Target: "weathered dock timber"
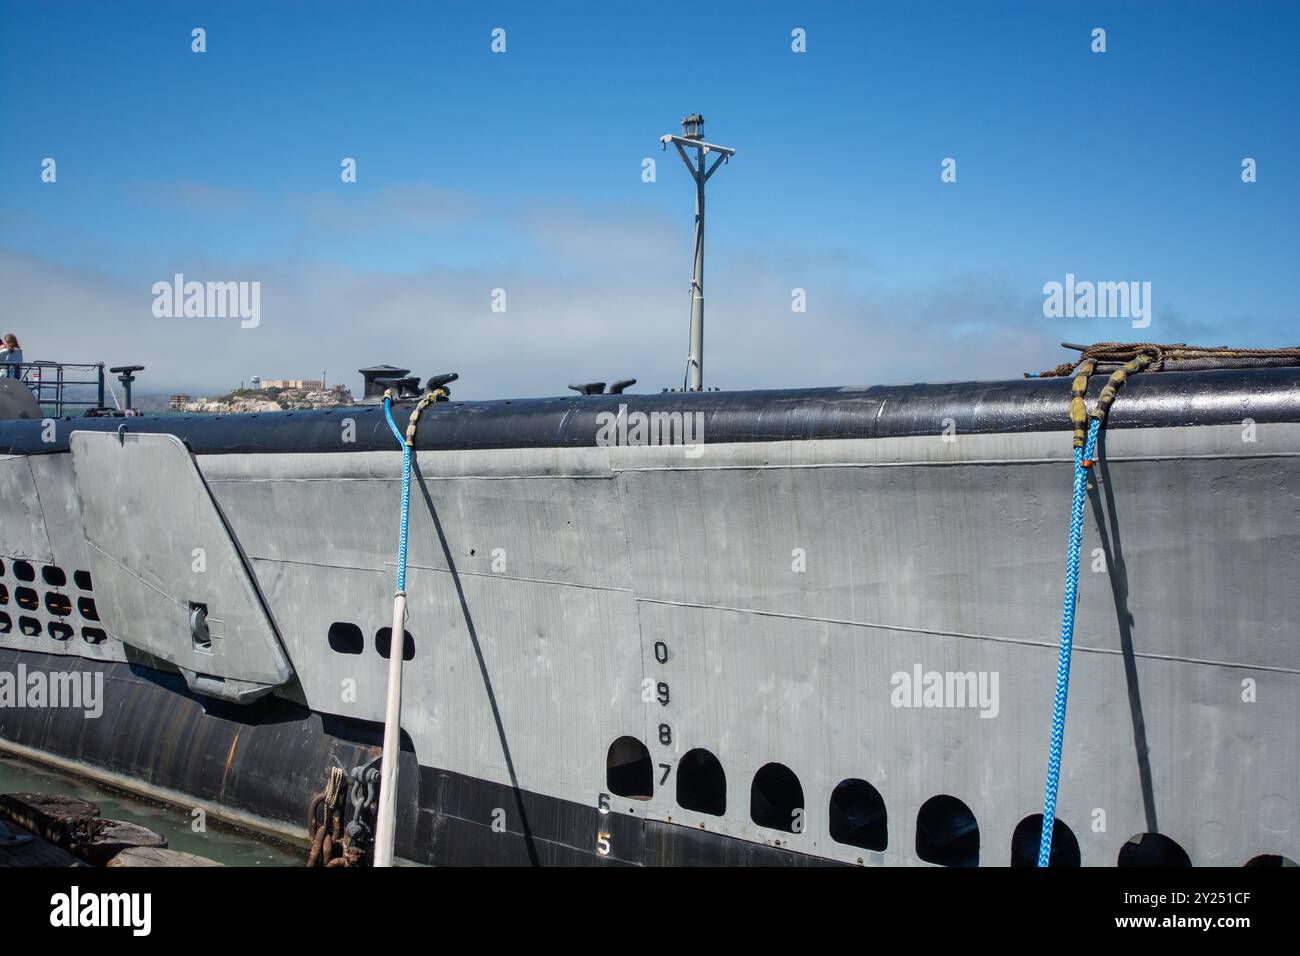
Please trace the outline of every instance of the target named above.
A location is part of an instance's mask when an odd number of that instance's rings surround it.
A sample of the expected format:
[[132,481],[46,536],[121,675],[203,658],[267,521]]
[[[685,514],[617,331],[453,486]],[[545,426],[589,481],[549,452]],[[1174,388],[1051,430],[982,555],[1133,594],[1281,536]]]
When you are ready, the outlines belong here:
[[28,842],[8,847],[0,846],[1,866],[48,866],[79,865],[124,867],[131,866],[215,866],[219,864],[194,855],[166,850],[166,838],[149,829],[131,822],[101,818],[97,804],[60,794],[30,793],[0,794],[0,819],[18,832],[33,837]]
[[55,868],[67,868],[87,867],[86,863],[64,850],[22,827],[11,824],[7,829],[19,838],[28,837],[25,841],[12,843],[0,840],[0,868],[28,868],[32,867]]
[[150,847],[130,847],[117,853],[104,865],[109,868],[160,868],[221,867],[225,864],[198,855],[166,848]]

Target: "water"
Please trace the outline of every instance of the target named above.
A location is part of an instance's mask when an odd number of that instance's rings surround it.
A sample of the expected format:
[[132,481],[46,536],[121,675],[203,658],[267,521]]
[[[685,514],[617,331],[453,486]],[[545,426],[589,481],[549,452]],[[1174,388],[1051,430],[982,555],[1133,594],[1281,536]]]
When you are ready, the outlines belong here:
[[267,838],[226,827],[209,819],[204,833],[192,832],[192,819],[187,811],[106,789],[100,784],[0,752],[0,793],[31,792],[54,793],[76,797],[97,804],[102,818],[124,820],[144,826],[164,836],[169,848],[209,858],[230,866],[299,867],[304,865],[307,851]]

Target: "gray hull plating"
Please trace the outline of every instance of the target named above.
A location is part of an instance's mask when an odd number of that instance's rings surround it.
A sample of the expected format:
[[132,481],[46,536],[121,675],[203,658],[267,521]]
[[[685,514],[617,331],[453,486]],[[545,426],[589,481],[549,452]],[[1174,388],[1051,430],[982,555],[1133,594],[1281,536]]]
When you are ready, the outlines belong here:
[[[411,506],[409,610],[415,657],[405,665],[403,726],[421,764],[591,807],[603,802],[610,744],[627,735],[645,743],[656,769],[649,799],[613,798],[610,810],[850,863],[917,864],[917,811],[943,793],[964,801],[979,823],[981,864],[1006,864],[1016,824],[1040,811],[1059,626],[1070,487],[1069,433],[1059,432],[708,444],[690,453],[679,447],[592,447],[419,451]],[[1300,859],[1300,649],[1295,569],[1300,553],[1300,424],[1261,423],[1248,443],[1239,425],[1110,430],[1086,514],[1082,580],[1058,816],[1077,836],[1084,865],[1111,865],[1130,836],[1156,830],[1177,842],[1197,865],[1239,865],[1263,853]],[[320,713],[381,721],[386,664],[374,640],[391,609],[401,463],[397,451],[198,455],[199,469],[253,572],[294,676],[276,691]],[[12,597],[15,560],[72,571],[90,566],[73,453],[0,458],[0,548]],[[888,846],[878,853],[832,840],[828,806],[837,783],[856,777],[878,789],[888,813]],[[65,619],[46,608],[23,613],[11,603],[2,610],[39,621],[40,634],[0,634],[6,646],[53,654],[138,662],[130,620],[103,620],[109,640],[52,639],[48,625]],[[797,833],[759,826],[751,819],[751,781],[770,762],[792,769],[804,792]],[[676,797],[678,761],[695,747],[715,754],[726,773],[726,810],[720,817],[682,808]],[[973,675],[976,700],[904,695],[917,674]],[[360,628],[363,647],[332,646],[327,636],[339,624]],[[591,852],[610,837],[593,828]],[[160,484],[159,500],[181,492]]]

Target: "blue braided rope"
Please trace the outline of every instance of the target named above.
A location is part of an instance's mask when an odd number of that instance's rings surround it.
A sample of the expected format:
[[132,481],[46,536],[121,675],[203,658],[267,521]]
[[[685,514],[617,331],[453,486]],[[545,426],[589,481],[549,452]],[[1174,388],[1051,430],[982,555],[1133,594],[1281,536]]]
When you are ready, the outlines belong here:
[[406,443],[391,414],[391,399],[385,397],[383,404],[385,416],[389,426],[402,448],[403,454],[403,472],[398,554],[397,561],[397,593],[404,593],[407,564],[407,551],[411,469],[411,447]]
[[1092,418],[1084,449],[1074,449],[1074,476],[1073,497],[1068,547],[1066,582],[1063,606],[1058,665],[1038,862],[1038,867],[1048,867],[1050,859],[1059,782],[1078,587],[1079,562],[1088,469],[1083,466],[1083,460],[1095,461],[1095,448],[1101,419]]
[[405,448],[405,439],[395,422],[391,414],[391,398],[385,397],[383,401],[383,406],[388,425],[399,445]]

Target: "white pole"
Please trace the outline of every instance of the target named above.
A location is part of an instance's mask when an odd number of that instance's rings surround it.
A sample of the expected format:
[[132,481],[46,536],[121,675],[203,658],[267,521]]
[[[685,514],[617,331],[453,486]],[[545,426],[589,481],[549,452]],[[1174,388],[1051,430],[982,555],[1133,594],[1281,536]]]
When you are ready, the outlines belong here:
[[697,190],[696,194],[695,251],[691,292],[690,348],[689,364],[689,391],[700,391],[703,387],[703,377],[702,368],[704,308],[703,289],[704,225],[704,151],[697,148],[698,166],[695,175]]
[[388,683],[381,767],[381,777],[376,827],[374,867],[392,867],[395,832],[395,814],[400,746],[400,725],[402,669],[405,645],[405,630],[406,594],[399,591],[394,597],[393,620],[389,651]]

